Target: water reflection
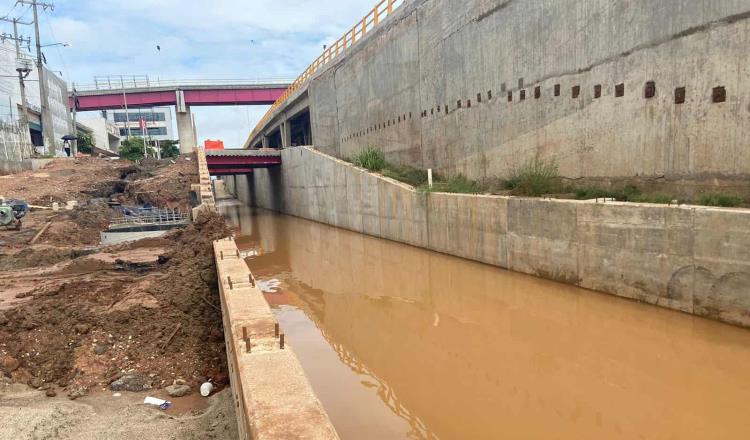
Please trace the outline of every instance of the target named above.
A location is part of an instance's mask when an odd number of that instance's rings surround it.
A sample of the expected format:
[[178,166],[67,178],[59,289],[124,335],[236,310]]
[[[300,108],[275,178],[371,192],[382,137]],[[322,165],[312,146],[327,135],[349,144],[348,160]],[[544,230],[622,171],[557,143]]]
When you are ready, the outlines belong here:
[[750,424],[744,423],[750,387],[746,370],[750,360],[750,331],[571,287],[294,218],[234,206],[226,214],[242,230],[241,246],[254,256],[247,261],[257,278],[278,278],[282,283],[282,294],[268,297],[272,303],[284,304],[279,310],[280,320],[313,385],[342,438],[537,439],[667,439],[750,438]]

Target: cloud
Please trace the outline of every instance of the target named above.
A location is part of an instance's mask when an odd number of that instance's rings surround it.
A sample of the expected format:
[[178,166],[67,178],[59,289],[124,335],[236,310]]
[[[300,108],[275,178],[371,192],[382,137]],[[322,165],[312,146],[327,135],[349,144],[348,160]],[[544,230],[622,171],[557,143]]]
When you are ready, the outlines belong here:
[[[168,79],[222,79],[295,78],[322,52],[322,45],[334,42],[373,7],[375,0],[332,0],[320,1],[298,0],[132,0],[55,0],[56,9],[41,14],[42,43],[71,42],[71,48],[47,48],[45,53],[51,69],[64,71],[66,80],[80,84],[93,82],[93,76],[120,75],[147,75],[151,78]],[[214,107],[195,109],[199,138],[222,138],[229,145],[241,145],[248,133],[265,112],[266,107],[233,108]],[[10,9],[15,0],[0,0],[0,14]],[[28,28],[23,31],[28,35],[32,30]],[[2,31],[12,31],[3,25]]]

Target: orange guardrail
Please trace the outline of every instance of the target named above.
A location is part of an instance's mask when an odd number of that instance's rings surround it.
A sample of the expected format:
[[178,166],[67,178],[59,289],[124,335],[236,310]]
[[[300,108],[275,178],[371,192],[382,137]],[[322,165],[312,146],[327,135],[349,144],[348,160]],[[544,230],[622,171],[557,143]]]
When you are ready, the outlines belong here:
[[321,68],[331,62],[350,49],[368,33],[373,31],[380,23],[408,0],[381,0],[373,9],[331,46],[326,48],[320,56],[309,66],[303,72],[274,103],[253,130],[248,141],[259,131],[277,109],[297,90]]

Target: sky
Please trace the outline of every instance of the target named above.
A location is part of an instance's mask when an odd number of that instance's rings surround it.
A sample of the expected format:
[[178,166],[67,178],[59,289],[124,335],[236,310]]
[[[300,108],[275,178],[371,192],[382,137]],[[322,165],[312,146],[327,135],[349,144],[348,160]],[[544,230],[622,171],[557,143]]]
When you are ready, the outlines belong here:
[[[71,47],[51,47],[44,49],[49,69],[63,72],[62,77],[69,83],[92,84],[94,76],[121,75],[145,75],[153,79],[243,79],[296,78],[322,51],[323,45],[335,42],[373,7],[376,0],[125,0],[38,0],[54,4],[54,10],[40,11],[40,28],[42,44],[69,42]],[[199,143],[207,138],[224,140],[227,147],[241,147],[249,133],[268,108],[261,106],[240,106],[236,107],[194,107]],[[0,16],[19,17],[31,22],[32,14],[28,6],[15,5],[15,0],[0,0]],[[21,26],[20,34],[33,37],[33,26]],[[12,24],[0,22],[0,32],[12,33]]]

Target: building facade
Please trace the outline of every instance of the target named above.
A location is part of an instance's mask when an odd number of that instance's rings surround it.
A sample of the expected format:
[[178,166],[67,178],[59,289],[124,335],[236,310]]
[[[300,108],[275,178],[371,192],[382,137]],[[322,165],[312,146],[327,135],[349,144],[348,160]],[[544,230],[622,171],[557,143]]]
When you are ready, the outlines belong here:
[[111,110],[102,112],[105,118],[116,126],[122,139],[126,139],[129,136],[136,136],[140,137],[145,136],[141,127],[142,121],[145,121],[146,129],[145,137],[156,141],[171,140],[175,138],[172,123],[172,111],[170,107],[156,107],[148,109],[130,109],[126,112],[125,110]]
[[[11,41],[0,41],[0,121],[6,126],[15,126],[20,129],[22,114],[21,88],[16,69],[17,63],[17,55],[15,44]],[[45,68],[45,77],[48,95],[50,118],[55,149],[59,153],[63,147],[63,136],[72,134],[72,121],[68,102],[67,83],[54,73]],[[34,67],[24,81],[29,121],[30,142],[35,146],[39,147],[43,145],[42,135],[41,102],[37,69]],[[32,61],[32,56],[21,49],[20,57]],[[24,129],[20,137],[26,137]]]
[[78,126],[79,130],[83,129],[92,136],[96,147],[113,152],[118,152],[121,140],[120,129],[113,123],[98,115],[86,115],[78,117]]

